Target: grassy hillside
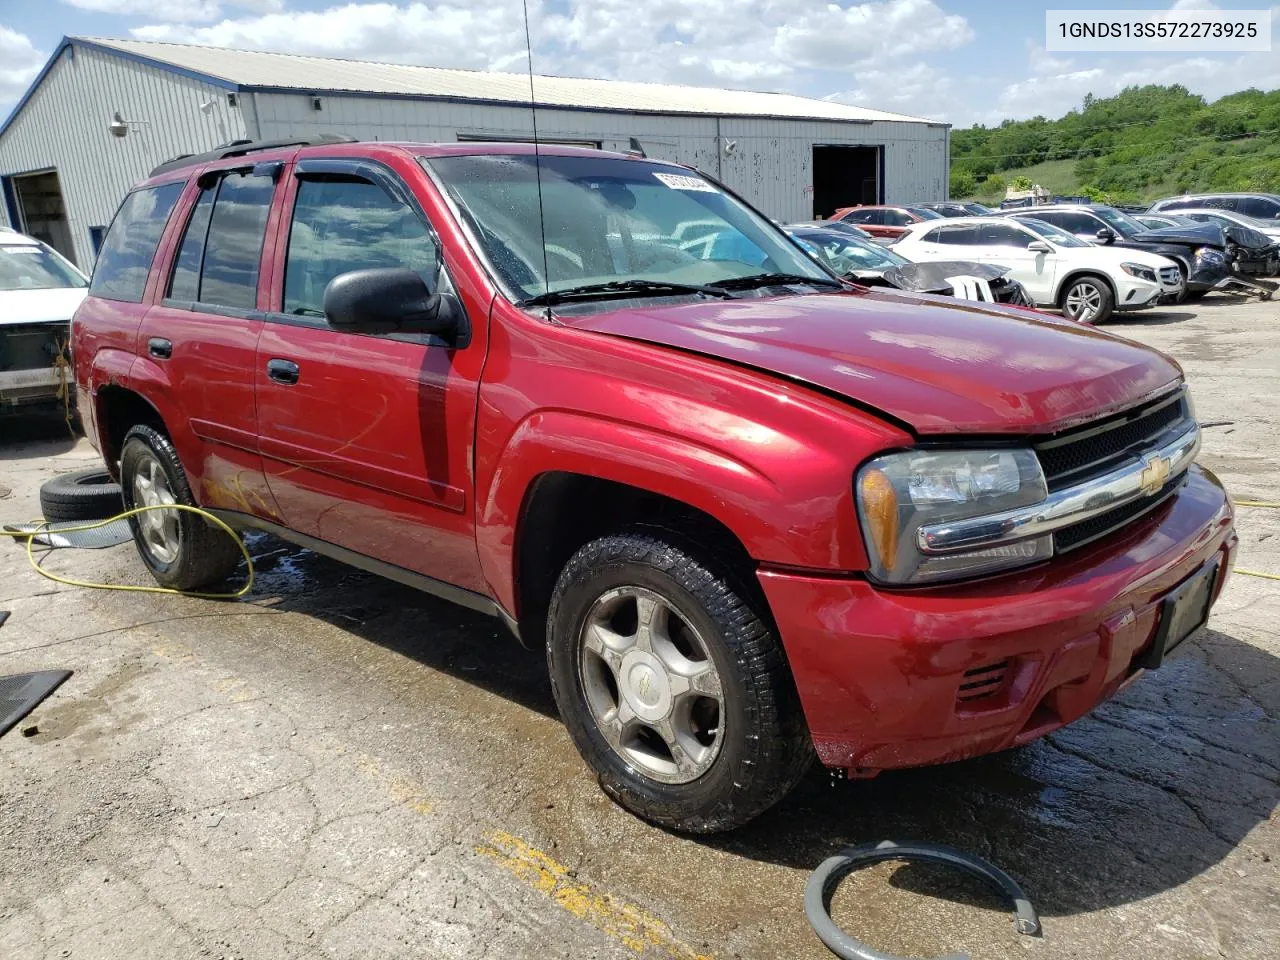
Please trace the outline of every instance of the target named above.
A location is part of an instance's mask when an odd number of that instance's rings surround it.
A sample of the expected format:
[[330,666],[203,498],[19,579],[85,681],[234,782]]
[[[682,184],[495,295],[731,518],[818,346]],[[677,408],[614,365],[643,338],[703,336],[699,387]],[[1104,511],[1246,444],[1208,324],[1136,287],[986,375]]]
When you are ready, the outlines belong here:
[[991,201],[1004,197],[1005,186],[1020,174],[1056,193],[1085,193],[1117,203],[1136,203],[1183,191],[1216,190],[1280,192],[1280,91],[1245,90],[1209,103],[1178,85],[1132,87],[1107,100],[1086,97],[1082,107],[1053,122],[1040,116],[1026,121],[1006,121],[996,128],[978,127],[952,131],[951,196]]

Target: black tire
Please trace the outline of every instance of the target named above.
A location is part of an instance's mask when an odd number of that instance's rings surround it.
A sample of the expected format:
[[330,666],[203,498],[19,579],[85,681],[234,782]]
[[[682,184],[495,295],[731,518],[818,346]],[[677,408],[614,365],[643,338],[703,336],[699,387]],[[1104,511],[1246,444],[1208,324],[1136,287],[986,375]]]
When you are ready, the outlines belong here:
[[[661,827],[692,833],[711,833],[732,829],[760,815],[783,798],[810,767],[814,754],[795,687],[779,638],[764,616],[732,584],[733,580],[680,549],[651,535],[634,533],[604,537],[585,545],[566,563],[555,588],[549,609],[547,654],[554,695],[571,738],[596,775],[604,792],[631,812]],[[585,621],[596,600],[618,587],[637,587],[658,594],[701,635],[720,678],[725,710],[717,724],[725,737],[711,766],[694,781],[670,784],[645,775],[610,746],[591,713],[579,666]]]
[[50,521],[92,521],[110,518],[124,510],[120,485],[114,482],[104,468],[95,468],[57,476],[44,483],[39,491],[43,518]]
[[1070,278],[1063,286],[1059,298],[1059,305],[1066,316],[1075,319],[1068,310],[1067,303],[1075,290],[1086,287],[1096,292],[1099,303],[1096,313],[1087,320],[1081,320],[1080,322],[1094,325],[1103,323],[1110,319],[1115,306],[1115,296],[1109,283],[1100,277],[1092,274],[1086,274]]
[[1184,293],[1183,302],[1194,303],[1203,300],[1209,291],[1205,290],[1198,290],[1194,291],[1188,291]]
[[[225,580],[233,571],[242,558],[239,548],[228,534],[192,512],[176,512],[178,537],[176,555],[167,561],[157,556],[144,538],[138,515],[128,519],[140,557],[160,585],[181,590],[198,590]],[[192,506],[196,504],[176,451],[166,436],[150,426],[141,425],[131,428],[125,435],[121,455],[121,485],[124,504],[127,510],[141,505],[134,501],[135,478],[142,464],[153,459],[164,473],[175,502]]]

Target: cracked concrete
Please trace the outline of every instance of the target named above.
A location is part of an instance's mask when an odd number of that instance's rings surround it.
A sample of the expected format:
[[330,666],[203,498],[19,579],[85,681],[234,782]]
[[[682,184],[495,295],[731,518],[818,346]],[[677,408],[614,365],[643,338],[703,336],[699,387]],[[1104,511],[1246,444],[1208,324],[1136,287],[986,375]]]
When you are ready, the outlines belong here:
[[[889,837],[943,841],[988,856],[1022,881],[1045,918],[1043,940],[1016,937],[1005,904],[969,881],[923,865],[882,865],[850,877],[834,900],[838,920],[880,949],[925,957],[964,949],[977,958],[1274,958],[1280,937],[1280,725],[1280,583],[1234,576],[1205,633],[1183,654],[1080,722],[1016,753],[833,787],[816,771],[787,802],[748,829],[699,841],[663,833],[627,816],[601,795],[558,724],[540,656],[518,649],[498,623],[271,540],[252,538],[261,578],[245,604],[87,591],[57,586],[32,574],[21,551],[0,545],[0,608],[13,611],[0,633],[0,674],[66,666],[76,674],[32,715],[38,734],[0,738],[0,959],[257,958],[800,958],[828,956],[804,922],[800,901],[808,871],[840,845]],[[1233,422],[1206,430],[1203,458],[1240,498],[1280,500],[1280,325],[1277,306],[1212,297],[1195,307],[1134,315],[1110,328],[1169,351],[1185,365],[1202,419]],[[56,424],[1,425],[0,471],[5,519],[38,514],[38,484],[51,475],[95,462],[89,446],[62,438]],[[148,582],[131,546],[53,555],[51,567],[110,583]],[[1240,507],[1241,566],[1280,573],[1280,514]]]

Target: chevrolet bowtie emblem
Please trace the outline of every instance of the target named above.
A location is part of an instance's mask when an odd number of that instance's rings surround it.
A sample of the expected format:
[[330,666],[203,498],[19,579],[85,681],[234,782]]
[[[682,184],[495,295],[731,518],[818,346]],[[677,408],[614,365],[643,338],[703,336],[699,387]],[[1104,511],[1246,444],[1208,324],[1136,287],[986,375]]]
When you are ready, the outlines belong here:
[[1146,460],[1140,476],[1140,487],[1144,494],[1154,495],[1162,489],[1169,477],[1171,468],[1171,460],[1166,457],[1153,457]]

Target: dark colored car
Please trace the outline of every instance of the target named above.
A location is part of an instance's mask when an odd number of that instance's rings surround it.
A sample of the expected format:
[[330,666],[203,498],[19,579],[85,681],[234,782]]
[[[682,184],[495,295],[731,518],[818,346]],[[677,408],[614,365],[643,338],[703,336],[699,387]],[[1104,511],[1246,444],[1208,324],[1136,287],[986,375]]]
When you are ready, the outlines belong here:
[[830,228],[788,227],[787,232],[835,273],[865,286],[883,286],[910,292],[955,296],[961,299],[995,302],[1016,306],[1032,307],[1033,303],[1020,283],[1007,276],[1009,268],[969,261],[933,261],[917,264],[873,241],[851,237]]
[[1199,193],[1166,198],[1154,202],[1147,210],[1151,213],[1175,212],[1185,209],[1221,208],[1265,220],[1273,220],[1280,217],[1280,195],[1268,193]]
[[1178,227],[1151,230],[1130,216],[1107,205],[1077,205],[1042,205],[1026,211],[1010,211],[1009,215],[1019,219],[1029,217],[1046,222],[1078,237],[1094,243],[1142,250],[1165,257],[1177,263],[1185,281],[1185,297],[1195,300],[1230,278],[1232,264],[1222,232],[1210,226]]
[[[1218,479],[1195,463],[1201,436],[1180,368],[1157,350],[1064,319],[991,304],[926,303],[840,281],[752,207],[690,167],[592,149],[522,143],[360,143],[310,140],[236,145],[166,163],[130,192],[113,221],[72,330],[78,400],[87,434],[122,487],[125,506],[155,508],[130,520],[140,558],[160,584],[188,590],[211,586],[236,571],[238,545],[194,513],[164,511],[171,504],[198,505],[240,529],[259,529],[498,618],[547,659],[551,690],[572,740],[610,797],[653,823],[699,833],[728,829],[758,816],[790,791],[814,760],[852,774],[959,759],[1027,743],[1081,717],[1181,647],[1202,627],[1238,549],[1231,504]],[[477,628],[463,638],[480,649],[496,637]],[[436,642],[428,622],[407,644]]]
[[820,229],[833,231],[862,239],[870,239],[871,235],[865,230],[851,222],[836,220],[813,220],[784,225],[783,229],[789,232],[796,229]]
[[941,215],[934,211],[914,206],[869,205],[838,209],[832,216],[831,220],[851,223],[858,226],[873,237],[895,238],[901,235],[908,226],[930,219],[940,219]]
[[931,210],[946,218],[989,215],[995,212],[990,208],[976,202],[944,201],[940,202],[929,202],[913,204],[914,207]]

